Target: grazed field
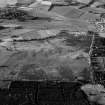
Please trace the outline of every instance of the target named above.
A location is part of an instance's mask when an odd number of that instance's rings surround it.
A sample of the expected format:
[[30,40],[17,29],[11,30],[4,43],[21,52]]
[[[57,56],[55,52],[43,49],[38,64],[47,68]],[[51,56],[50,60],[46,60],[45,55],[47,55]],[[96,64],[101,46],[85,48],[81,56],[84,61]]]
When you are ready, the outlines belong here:
[[[0,43],[0,50],[1,48],[0,54],[1,52],[0,61],[0,79],[3,80],[31,80],[57,80],[62,81],[62,80],[66,81],[70,81],[74,80],[79,77],[79,73],[81,76],[82,71],[87,70],[88,70],[89,66],[88,62],[89,58],[88,51],[89,53],[89,49],[91,42],[91,35],[89,39],[86,35],[75,36],[75,34],[70,34],[71,30],[68,29],[71,27],[66,27],[66,25],[64,30],[67,30],[67,32],[61,32],[63,29],[61,25],[58,25],[57,28],[53,27],[54,24],[50,24],[50,22],[43,20],[33,20],[31,21],[23,22],[18,24],[24,27],[21,29],[12,29],[0,30],[2,31],[1,35],[1,39],[10,39],[14,36],[16,36],[22,40],[16,40],[13,42],[9,41]],[[49,30],[49,34],[47,36],[47,30]],[[5,33],[5,35],[3,35],[3,30]],[[40,30],[42,30],[42,34],[41,32]],[[7,23],[8,22],[4,23],[7,24]],[[53,34],[54,31],[54,36]]]

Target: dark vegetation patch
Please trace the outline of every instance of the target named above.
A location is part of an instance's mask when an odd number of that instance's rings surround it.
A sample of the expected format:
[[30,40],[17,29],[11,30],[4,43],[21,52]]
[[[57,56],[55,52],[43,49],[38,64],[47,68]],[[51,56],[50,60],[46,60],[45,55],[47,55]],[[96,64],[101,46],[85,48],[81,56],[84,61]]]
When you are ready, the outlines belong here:
[[[37,82],[30,81],[30,82],[15,81],[13,82],[12,82],[9,89],[1,89],[0,92],[0,101],[1,105],[46,105],[44,104],[51,105],[83,105],[90,105],[90,103],[87,99],[87,96],[83,93],[85,92],[81,91],[79,87],[81,86],[81,84],[77,82],[76,83],[70,82],[53,82],[49,81]],[[93,103],[92,105],[94,105]]]

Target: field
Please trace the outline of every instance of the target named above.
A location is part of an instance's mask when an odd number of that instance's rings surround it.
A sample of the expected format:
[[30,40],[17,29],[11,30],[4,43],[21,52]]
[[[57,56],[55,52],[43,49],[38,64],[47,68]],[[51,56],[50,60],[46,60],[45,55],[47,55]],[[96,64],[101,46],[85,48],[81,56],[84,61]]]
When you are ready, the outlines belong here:
[[[18,13],[15,17],[13,10],[11,13],[14,18],[8,13],[0,17],[0,79],[1,97],[5,95],[2,99],[4,99],[3,105],[14,105],[14,103],[18,103],[15,105],[45,105],[50,104],[65,105],[63,104],[70,105],[77,105],[79,102],[79,105],[88,105],[90,104],[87,99],[87,96],[85,96],[84,92],[80,90],[80,86],[85,83],[91,82],[91,77],[90,64],[91,56],[97,57],[102,55],[98,51],[103,43],[100,37],[99,40],[95,40],[95,45],[98,49],[93,50],[93,55],[90,56],[89,54],[91,49],[90,48],[92,43],[93,35],[96,34],[96,27],[89,21],[95,21],[100,18],[100,14],[90,13],[92,12],[87,12],[89,8],[85,9],[79,9],[75,6],[56,6],[51,10],[52,14],[47,11],[44,15],[48,13],[48,17],[46,17],[41,14],[43,11],[40,12],[41,15],[39,17],[27,16],[26,13],[24,17],[21,16],[17,17]],[[97,61],[99,65],[92,68],[100,66],[102,71],[104,65],[102,66],[103,62],[101,62],[101,56]],[[37,100],[37,95],[36,91],[40,90],[39,91]],[[57,21],[58,17],[65,20],[58,20]],[[96,10],[90,9],[94,12]],[[76,97],[77,94],[80,97]],[[57,19],[52,19],[52,17]],[[104,49],[102,53],[104,54]],[[49,14],[51,17],[50,19]],[[11,94],[11,96],[8,95]],[[75,100],[76,98],[77,102]],[[13,97],[13,102],[12,100]]]

